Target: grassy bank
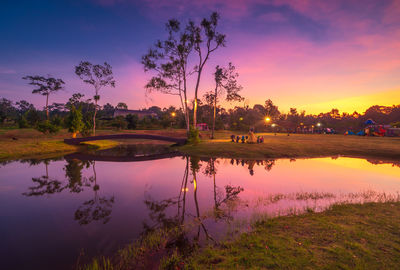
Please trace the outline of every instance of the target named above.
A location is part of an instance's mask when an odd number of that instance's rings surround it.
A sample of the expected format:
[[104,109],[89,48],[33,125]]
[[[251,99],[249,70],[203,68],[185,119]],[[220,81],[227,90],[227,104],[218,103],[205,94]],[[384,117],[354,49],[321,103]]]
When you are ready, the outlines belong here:
[[24,158],[45,158],[56,157],[61,155],[83,150],[88,148],[91,149],[104,149],[113,147],[119,144],[118,142],[110,141],[101,141],[87,142],[82,145],[77,146],[75,145],[64,144],[63,139],[71,136],[64,130],[55,135],[44,135],[32,129],[15,129],[13,130],[0,130],[0,160],[4,160]]
[[376,137],[369,137],[334,135],[304,134],[290,134],[290,137],[285,134],[256,134],[264,136],[265,140],[263,144],[231,143],[229,137],[232,134],[239,134],[232,132],[218,132],[216,139],[212,140],[208,139],[208,134],[203,134],[202,138],[202,142],[194,146],[190,145],[186,145],[180,148],[181,151],[188,154],[209,157],[246,158],[252,159],[281,158],[317,157],[341,155],[355,157],[363,157],[389,160],[398,159],[400,156],[400,138]]
[[397,269],[400,263],[400,203],[370,203],[362,205],[338,205],[327,211],[320,213],[308,213],[300,216],[280,217],[256,223],[250,232],[242,234],[239,239],[216,246],[210,246],[194,256],[190,263],[194,268],[201,269]]
[[89,264],[78,268],[87,270],[104,269],[215,269],[397,269],[400,261],[400,202],[386,202],[384,203],[349,204],[336,205],[327,211],[318,213],[310,212],[296,216],[284,216],[258,221],[252,224],[248,231],[239,235],[232,241],[219,242],[193,251],[184,257],[169,247],[173,241],[169,240],[171,234],[164,231],[154,233],[119,251],[115,257],[95,259]]
[[[202,140],[198,145],[187,145],[179,147],[180,151],[187,154],[208,157],[245,158],[251,159],[319,157],[340,155],[354,157],[361,157],[385,160],[395,160],[400,158],[400,138],[362,137],[357,136],[304,134],[293,134],[289,136],[282,134],[275,135],[270,133],[258,134],[264,136],[265,140],[263,144],[232,143],[229,138],[231,134],[241,135],[246,133],[226,131],[218,131],[214,140],[209,139],[210,132],[201,132]],[[42,155],[58,155],[78,151],[81,147],[67,145],[62,142],[65,137],[69,139],[70,135],[65,129],[55,135],[44,135],[33,129],[0,129],[0,159],[14,159],[24,157],[36,157]],[[105,130],[96,131],[98,135],[129,133],[151,134],[175,137],[186,137],[186,130],[175,130],[168,129],[164,130],[125,130],[121,131]],[[127,144],[138,143],[166,143],[146,140],[120,140],[119,143]]]

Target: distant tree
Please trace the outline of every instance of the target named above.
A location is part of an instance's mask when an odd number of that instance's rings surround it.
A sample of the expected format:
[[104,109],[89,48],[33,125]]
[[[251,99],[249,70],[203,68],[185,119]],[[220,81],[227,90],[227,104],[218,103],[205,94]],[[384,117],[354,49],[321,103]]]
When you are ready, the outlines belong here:
[[200,24],[201,25],[196,25],[193,21],[189,21],[188,28],[191,36],[194,42],[194,49],[197,53],[198,57],[198,62],[194,69],[197,74],[194,96],[193,119],[193,125],[196,129],[197,119],[198,93],[200,84],[202,72],[206,64],[209,59],[211,54],[220,47],[225,45],[226,40],[226,35],[222,34],[217,31],[217,27],[220,15],[216,12],[213,12],[209,19],[204,18]]
[[97,104],[100,98],[99,92],[101,88],[109,86],[111,87],[115,87],[115,82],[112,70],[112,68],[109,64],[105,62],[104,65],[94,65],[86,61],[82,61],[79,65],[75,67],[75,72],[84,82],[93,86],[95,90],[94,100],[95,102],[95,106],[93,118],[93,135],[95,135],[96,125],[96,116],[98,108]]
[[273,104],[272,100],[269,99],[265,101],[265,112],[266,116],[270,117],[272,119],[276,119],[280,114],[278,107]]
[[119,130],[124,129],[128,128],[127,127],[127,122],[123,116],[122,115],[118,115],[120,116],[115,117],[112,121],[111,125],[117,129]]
[[239,75],[236,71],[235,66],[231,63],[227,66],[229,67],[225,68],[217,66],[214,74],[215,86],[214,93],[208,96],[208,101],[213,101],[213,116],[212,133],[211,138],[214,138],[216,115],[217,104],[218,100],[218,96],[226,92],[226,96],[225,100],[230,102],[233,101],[241,101],[245,99],[238,93],[242,90],[242,86],[238,84],[237,79]]
[[127,107],[126,103],[121,102],[120,101],[116,107],[116,109],[126,109],[124,110],[128,109],[128,105]]
[[46,96],[46,108],[45,106],[47,120],[49,120],[49,110],[48,105],[49,95],[58,91],[62,89],[63,89],[64,82],[62,79],[58,79],[48,76],[47,78],[42,76],[36,76],[26,76],[22,79],[30,81],[29,84],[38,87],[31,92],[34,94],[40,94],[44,96]]
[[13,105],[12,101],[4,98],[1,98],[0,101],[0,123],[4,123],[5,120],[10,117],[13,112],[15,109],[13,106]]
[[32,109],[34,109],[34,105],[30,103],[25,100],[20,100],[22,101],[16,102],[16,106],[18,110],[21,115],[25,114],[26,112]]
[[126,119],[127,123],[127,128],[130,129],[136,129],[137,125],[139,120],[137,115],[128,114],[125,119]]
[[67,108],[72,108],[70,107],[75,106],[75,108],[79,107],[79,106],[82,101],[83,96],[84,98],[84,94],[78,93],[74,93],[69,99],[66,105]]

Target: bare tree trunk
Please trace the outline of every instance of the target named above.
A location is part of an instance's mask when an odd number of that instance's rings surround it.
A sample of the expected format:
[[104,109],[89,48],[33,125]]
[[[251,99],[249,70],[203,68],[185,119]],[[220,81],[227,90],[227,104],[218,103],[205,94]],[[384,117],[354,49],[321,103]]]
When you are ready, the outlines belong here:
[[213,121],[212,130],[211,139],[214,139],[215,124],[216,120],[216,113],[217,97],[217,87],[216,85],[214,96],[214,100],[213,117]]
[[49,94],[47,94],[46,97],[46,115],[48,121],[49,119],[49,113],[48,104]]
[[93,136],[95,136],[96,128],[96,122],[97,106],[97,98],[95,98],[95,110],[93,118]]

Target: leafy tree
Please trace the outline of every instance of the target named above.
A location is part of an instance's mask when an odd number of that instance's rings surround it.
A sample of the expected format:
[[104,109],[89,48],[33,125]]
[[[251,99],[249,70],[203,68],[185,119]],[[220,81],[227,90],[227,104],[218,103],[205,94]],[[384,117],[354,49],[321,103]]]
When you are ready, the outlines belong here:
[[229,63],[228,67],[224,68],[217,66],[214,74],[215,86],[214,93],[208,95],[208,100],[213,102],[213,121],[211,138],[214,138],[216,115],[217,104],[218,100],[218,96],[226,92],[226,101],[241,101],[245,99],[238,93],[242,90],[242,86],[237,83],[237,78],[239,75],[236,70],[235,66],[231,63]]
[[120,115],[120,116],[115,117],[112,122],[111,125],[117,129],[119,130],[124,129],[126,129],[127,125],[127,122],[124,117]]
[[21,128],[28,128],[29,126],[29,124],[25,116],[23,115],[22,115],[18,122],[18,127]]
[[125,104],[127,103],[119,102],[116,107],[116,109],[126,109],[124,110],[128,109],[128,106]]
[[72,133],[73,133],[73,137],[76,137],[76,133],[77,133],[81,132],[84,126],[84,124],[82,120],[82,114],[80,109],[75,108],[75,107],[76,106],[72,105],[70,112],[66,120],[66,122],[68,127],[68,131]]
[[113,107],[110,103],[106,103],[103,107],[103,111],[106,117],[112,117],[115,109],[114,106]]
[[280,114],[278,107],[273,104],[272,100],[269,99],[265,101],[265,112],[266,116],[271,117],[269,118],[276,119]]
[[1,98],[0,101],[0,123],[4,123],[4,121],[12,115],[15,109],[13,106],[12,100],[11,102],[10,100],[3,98]]
[[172,19],[167,22],[166,27],[168,34],[167,40],[157,41],[154,47],[149,49],[148,53],[142,57],[142,62],[145,72],[152,71],[154,75],[148,82],[145,87],[148,94],[154,91],[157,91],[166,94],[179,96],[183,112],[184,112],[187,132],[189,132],[189,115],[188,104],[187,79],[192,71],[188,66],[188,62],[189,56],[193,49],[194,41],[194,37],[188,27],[181,27],[181,23],[177,19]]
[[225,41],[226,35],[222,34],[217,31],[217,27],[220,15],[216,12],[213,12],[209,19],[204,18],[200,24],[201,25],[196,25],[193,21],[189,21],[188,27],[190,34],[193,39],[194,43],[194,51],[196,51],[198,56],[198,62],[194,69],[197,74],[194,95],[193,120],[193,125],[196,129],[197,119],[198,93],[202,72],[206,64],[209,59],[211,54],[220,47],[225,45],[226,39]]
[[22,101],[16,102],[16,106],[18,110],[21,115],[26,113],[28,111],[32,109],[35,109],[33,104],[30,103],[24,100],[20,100]]
[[37,124],[41,119],[42,118],[41,114],[42,113],[37,110],[33,108],[33,109],[28,110],[24,115],[28,122],[30,126],[36,126]]
[[130,129],[136,129],[137,125],[139,120],[137,115],[128,114],[125,119],[126,119],[127,123],[127,128]]
[[97,104],[100,97],[99,92],[101,88],[109,86],[111,87],[115,87],[115,82],[112,70],[112,68],[109,64],[105,62],[104,65],[94,65],[86,61],[82,61],[79,65],[75,67],[75,72],[84,82],[93,86],[95,90],[94,101],[95,99],[95,108],[93,118],[93,135],[95,135],[96,125],[96,116],[98,108]]
[[31,92],[34,94],[39,94],[45,96],[46,96],[46,108],[45,106],[47,120],[49,120],[49,110],[48,105],[49,95],[62,89],[63,89],[64,82],[62,79],[58,79],[48,76],[46,79],[46,77],[35,75],[37,76],[27,76],[23,77],[24,80],[28,80],[30,85],[32,85],[36,87],[38,87]]

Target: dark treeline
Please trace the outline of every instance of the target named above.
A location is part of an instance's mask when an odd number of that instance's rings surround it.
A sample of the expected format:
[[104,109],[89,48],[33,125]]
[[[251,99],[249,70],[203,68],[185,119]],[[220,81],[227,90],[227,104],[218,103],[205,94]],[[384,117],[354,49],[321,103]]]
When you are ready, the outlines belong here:
[[[400,105],[386,106],[373,106],[369,108],[362,114],[355,112],[351,114],[341,113],[336,109],[316,115],[308,114],[304,111],[299,112],[296,108],[291,108],[289,113],[281,113],[276,105],[270,99],[263,104],[257,104],[252,107],[247,106],[243,107],[237,106],[231,109],[227,109],[221,106],[217,106],[215,125],[217,129],[247,131],[252,127],[258,132],[264,131],[275,132],[308,132],[322,130],[326,128],[332,128],[341,133],[348,130],[356,131],[363,128],[366,120],[373,119],[377,124],[399,126],[400,112]],[[114,111],[128,109],[125,103],[121,102],[115,106],[108,103],[98,107],[96,118],[98,128],[109,129],[135,129],[182,128],[186,128],[185,116],[182,110],[173,106],[166,108],[155,106],[140,110],[150,115],[139,117],[138,115],[114,116]],[[36,128],[38,124],[47,117],[45,109],[39,110],[32,104],[24,100],[15,102],[1,97],[0,102],[0,122],[3,127]],[[82,122],[84,123],[83,136],[85,131],[89,134],[92,128],[95,104],[94,99],[86,99],[83,94],[77,93],[72,95],[66,103],[54,103],[48,106],[49,117],[51,123],[64,128],[68,127],[68,117],[72,108],[79,108],[82,114]],[[213,115],[214,111],[213,104],[208,104],[206,98],[198,103],[198,123],[205,123],[210,127],[213,122]],[[190,118],[191,124],[194,119]]]

